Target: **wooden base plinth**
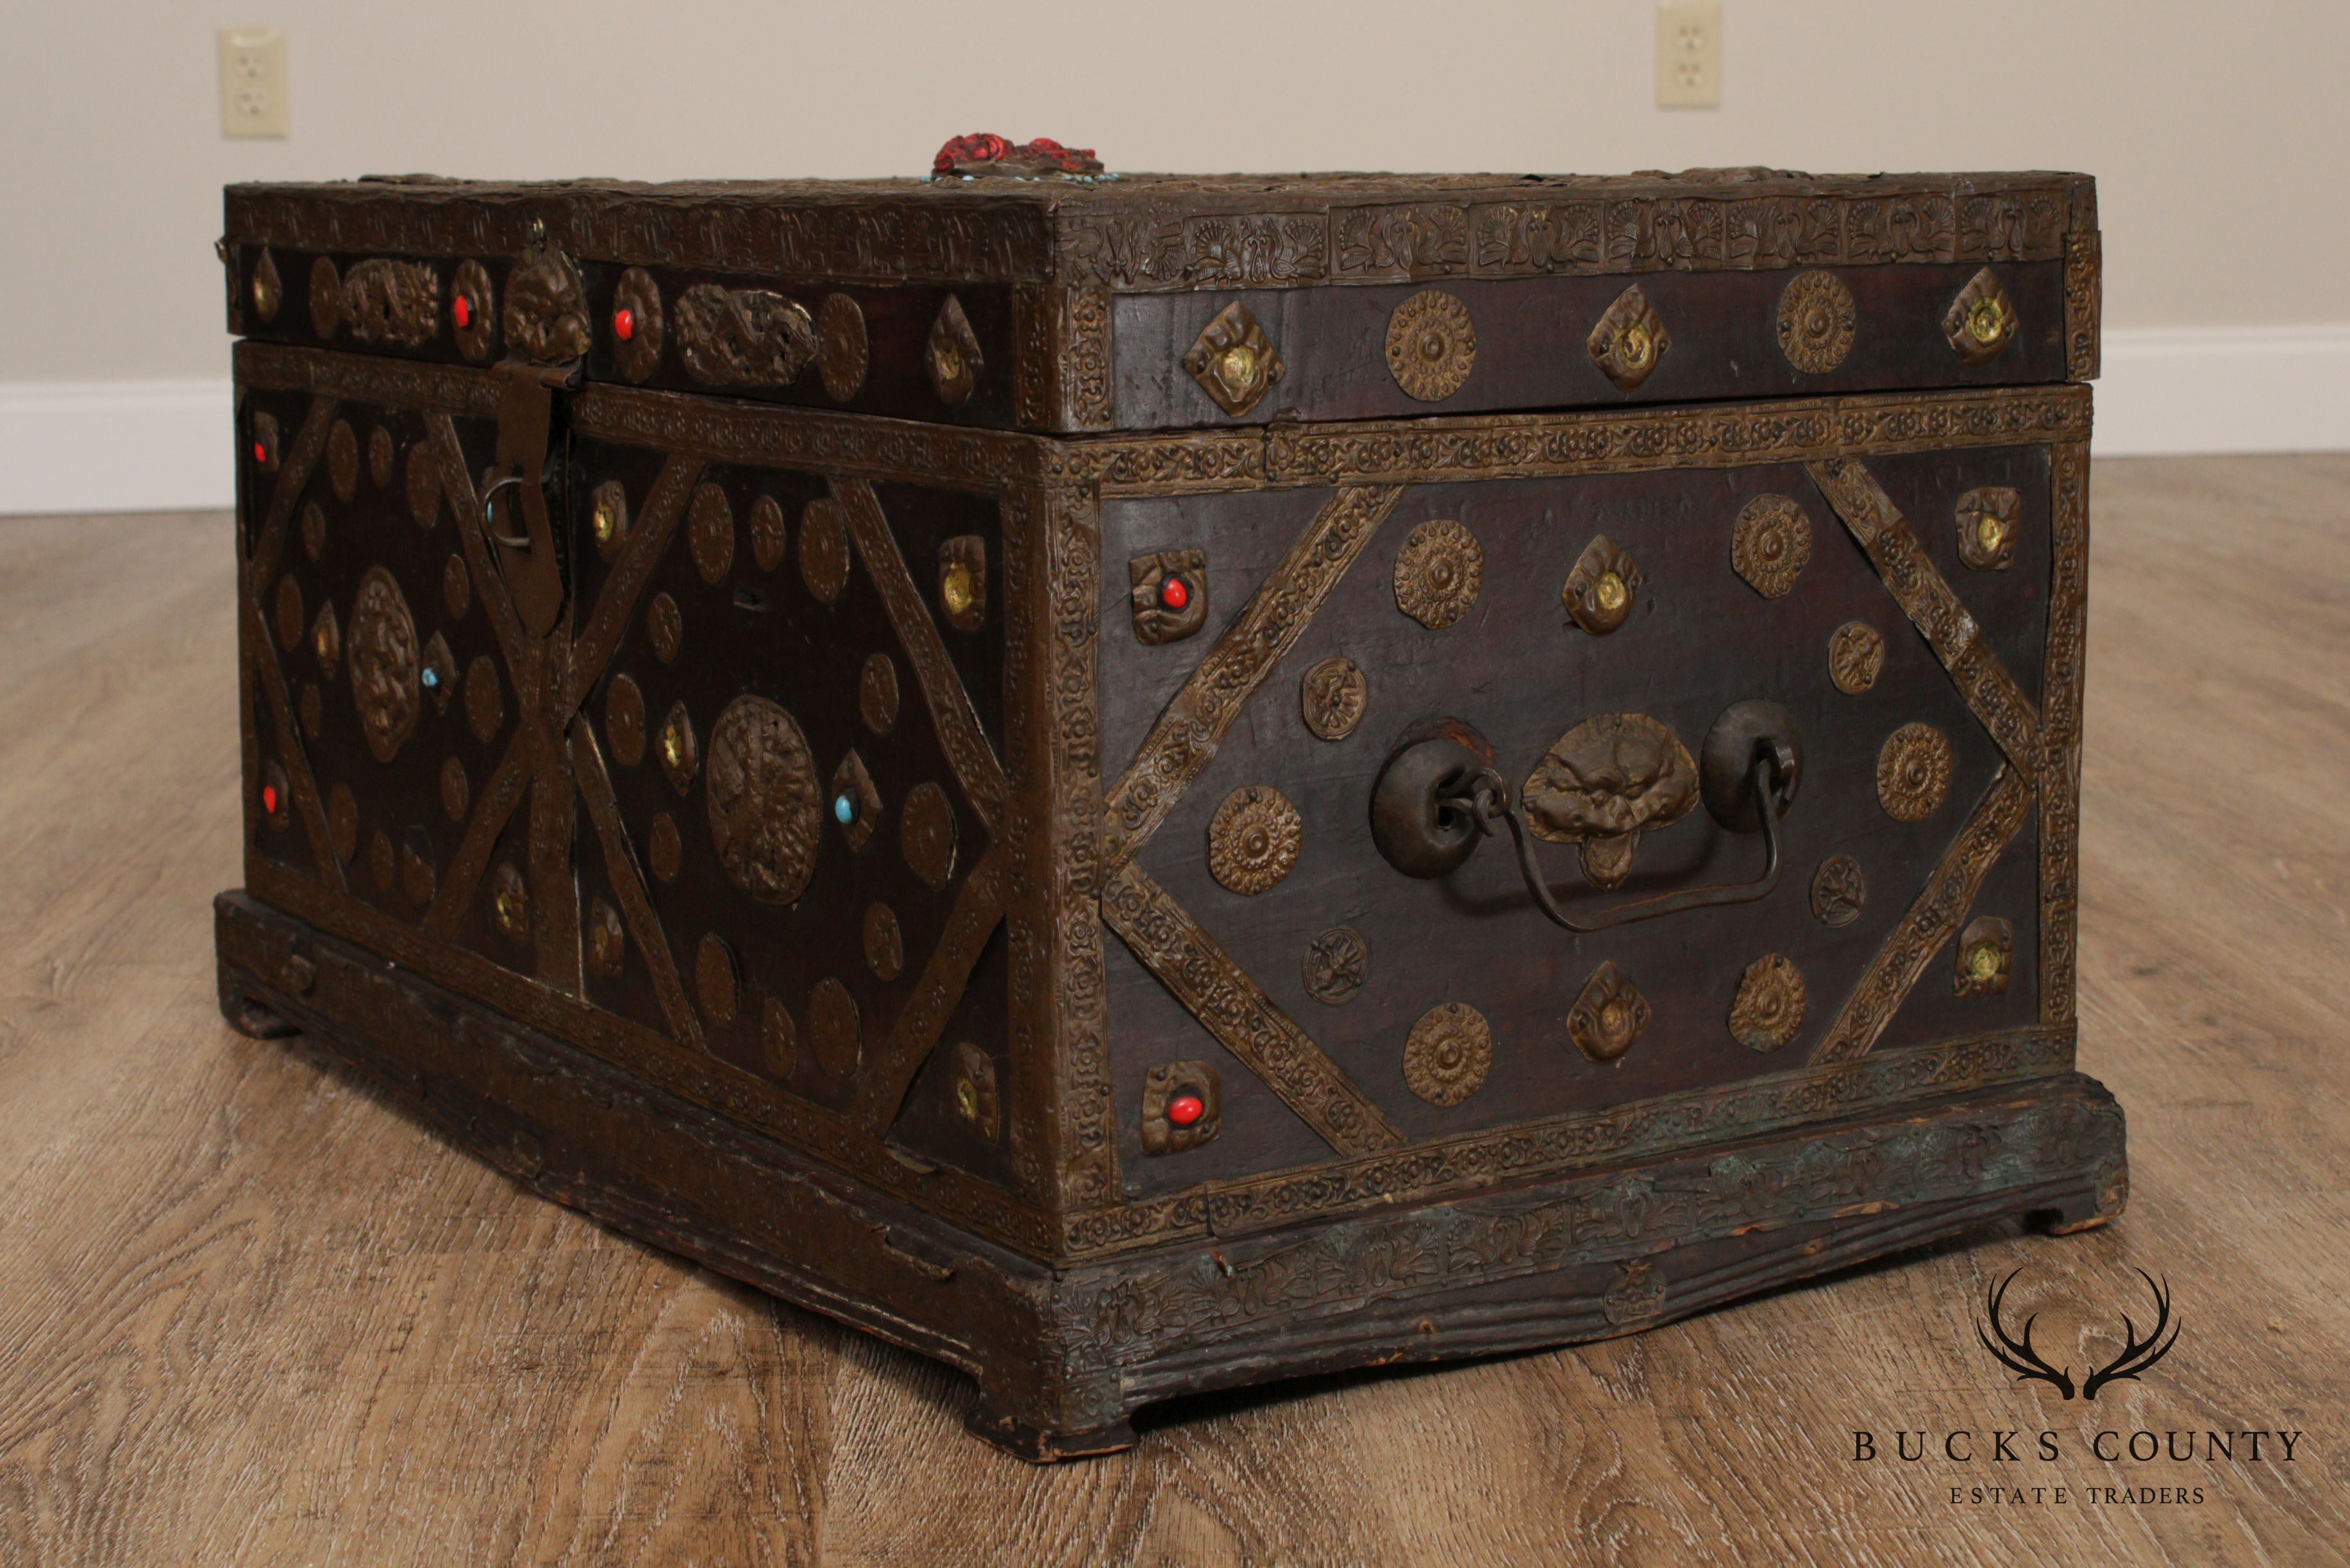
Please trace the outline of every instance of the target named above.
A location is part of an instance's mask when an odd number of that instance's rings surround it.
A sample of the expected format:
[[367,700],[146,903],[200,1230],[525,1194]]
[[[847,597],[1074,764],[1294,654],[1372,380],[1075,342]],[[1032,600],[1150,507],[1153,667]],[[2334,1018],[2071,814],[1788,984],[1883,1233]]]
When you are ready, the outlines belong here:
[[237,892],[215,900],[221,1009],[234,1025],[257,1038],[306,1031],[448,1138],[535,1191],[753,1285],[970,1373],[980,1387],[971,1430],[1032,1461],[1079,1458],[1131,1445],[1130,1413],[1171,1397],[1347,1368],[1506,1352],[1610,1337],[1672,1321],[1758,1291],[2023,1214],[2064,1231],[2109,1220],[2127,1197],[2122,1114],[2100,1084],[2071,1074],[1367,1215],[1308,1220],[1263,1233],[1184,1241],[1055,1267],[979,1239],[773,1140],[630,1078],[594,1055],[457,995]]

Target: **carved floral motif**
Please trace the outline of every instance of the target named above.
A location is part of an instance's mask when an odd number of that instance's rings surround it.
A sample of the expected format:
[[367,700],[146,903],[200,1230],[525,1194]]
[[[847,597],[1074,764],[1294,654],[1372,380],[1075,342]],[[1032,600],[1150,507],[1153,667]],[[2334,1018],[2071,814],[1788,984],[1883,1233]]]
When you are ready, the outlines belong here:
[[1233,791],[1218,808],[1209,826],[1209,867],[1217,881],[1229,890],[1244,895],[1263,894],[1284,880],[1295,867],[1301,845],[1302,821],[1295,805],[1278,790],[1268,786],[1248,786]]
[[1408,396],[1423,402],[1441,401],[1460,390],[1472,370],[1479,345],[1468,308],[1460,299],[1440,290],[1424,290],[1405,299],[1392,313],[1387,331],[1385,349],[1388,366],[1396,382]]
[[1441,630],[1457,623],[1473,607],[1482,590],[1483,550],[1474,533],[1451,518],[1423,522],[1410,532],[1398,554],[1391,576],[1398,608],[1430,628]]
[[1773,952],[1757,960],[1744,970],[1727,1020],[1731,1033],[1741,1044],[1759,1052],[1775,1052],[1789,1044],[1800,1030],[1807,1005],[1807,990],[1801,971],[1786,957]]
[[1798,273],[1781,294],[1776,313],[1777,339],[1788,361],[1807,374],[1824,374],[1835,370],[1848,356],[1856,337],[1856,306],[1850,290],[1832,273],[1814,270]]
[[1954,755],[1948,737],[1932,725],[1912,722],[1893,732],[1880,750],[1877,776],[1880,803],[1888,815],[1905,824],[1923,821],[1940,807],[1950,789]]
[[720,865],[734,887],[762,904],[791,904],[804,894],[812,877],[822,826],[814,761],[803,732],[790,711],[763,697],[738,695],[722,712],[711,734],[705,789],[710,832]]
[[348,639],[349,671],[353,699],[369,752],[380,763],[391,763],[414,729],[421,711],[421,654],[413,619],[396,579],[380,565],[363,576],[354,604]]
[[1493,1040],[1489,1023],[1481,1012],[1464,1003],[1447,1002],[1429,1010],[1413,1026],[1406,1039],[1402,1069],[1408,1085],[1418,1097],[1436,1106],[1449,1107],[1461,1104],[1482,1085],[1491,1068]]
[[1783,495],[1768,494],[1756,497],[1742,508],[1734,524],[1731,558],[1734,571],[1765,598],[1779,598],[1791,592],[1812,555],[1812,524],[1801,504]]

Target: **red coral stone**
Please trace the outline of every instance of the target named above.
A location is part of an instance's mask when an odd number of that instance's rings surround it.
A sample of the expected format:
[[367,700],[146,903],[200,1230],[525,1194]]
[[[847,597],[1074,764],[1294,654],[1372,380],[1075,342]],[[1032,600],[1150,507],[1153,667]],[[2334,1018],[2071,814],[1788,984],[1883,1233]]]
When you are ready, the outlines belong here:
[[265,784],[262,791],[261,799],[266,815],[274,816],[278,812],[278,794],[274,785]]
[[452,314],[456,326],[461,328],[470,327],[473,313],[473,307],[469,297],[462,293],[454,297],[452,306]]
[[1190,595],[1188,587],[1180,576],[1170,576],[1161,584],[1159,597],[1162,605],[1169,609],[1180,611],[1188,605]]
[[1175,1097],[1168,1104],[1165,1114],[1167,1120],[1175,1127],[1187,1127],[1198,1122],[1204,1114],[1205,1108],[1204,1102],[1199,1096],[1187,1093]]
[[613,327],[616,337],[624,342],[633,339],[635,326],[633,312],[623,306],[613,314]]
[[267,460],[267,451],[266,444],[260,441],[255,441],[253,447],[253,452],[255,461],[259,463],[265,463]]

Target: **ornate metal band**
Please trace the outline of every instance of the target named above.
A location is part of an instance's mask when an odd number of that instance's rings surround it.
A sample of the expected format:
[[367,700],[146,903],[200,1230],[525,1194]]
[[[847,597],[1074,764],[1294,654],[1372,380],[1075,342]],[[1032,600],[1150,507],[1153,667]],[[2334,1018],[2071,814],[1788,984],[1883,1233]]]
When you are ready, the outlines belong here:
[[1149,733],[1135,759],[1107,793],[1106,846],[1111,866],[1123,864],[1139,850],[1191,782],[1207,766],[1248,699],[1303,634],[1311,618],[1369,543],[1403,493],[1400,487],[1348,487],[1326,504],[1200,664]]
[[2040,764],[2039,715],[1982,636],[1981,628],[1935,566],[1885,490],[1857,460],[1838,457],[1809,464],[1808,472],[1897,601],[1923,635],[1951,676],[1972,711],[2027,780],[2036,777]]
[[1883,944],[1811,1056],[1814,1064],[1847,1061],[1867,1053],[1928,963],[1955,932],[1991,867],[2021,827],[2033,801],[2033,786],[2020,774],[2003,766],[1930,875],[1923,890]]
[[2042,869],[2040,981],[2043,1021],[2050,1024],[2070,1023],[2075,1005],[2083,686],[2085,671],[2090,460],[2086,442],[2066,442],[2051,449],[2052,579],[2049,595],[2039,782]]
[[1102,894],[1103,918],[1152,972],[1216,1037],[1336,1149],[1347,1155],[1401,1145],[1407,1140],[1378,1106],[1298,1027],[1154,879],[1129,863],[1111,872]]

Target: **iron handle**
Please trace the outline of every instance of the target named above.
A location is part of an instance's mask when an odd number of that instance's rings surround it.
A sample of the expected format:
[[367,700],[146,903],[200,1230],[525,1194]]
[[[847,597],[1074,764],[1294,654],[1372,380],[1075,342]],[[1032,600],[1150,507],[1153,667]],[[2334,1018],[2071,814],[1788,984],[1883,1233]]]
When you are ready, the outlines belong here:
[[1783,859],[1778,822],[1794,803],[1802,774],[1802,743],[1790,714],[1779,704],[1749,701],[1727,709],[1706,737],[1700,774],[1700,791],[1711,815],[1731,832],[1761,832],[1766,857],[1764,869],[1753,881],[1680,889],[1579,916],[1561,907],[1534,856],[1530,827],[1509,784],[1481,753],[1454,734],[1425,740],[1397,752],[1375,785],[1371,813],[1374,839],[1385,858],[1405,874],[1426,878],[1444,876],[1461,865],[1498,826],[1507,826],[1527,888],[1546,918],[1567,930],[1587,933],[1690,909],[1757,901],[1777,887]]

